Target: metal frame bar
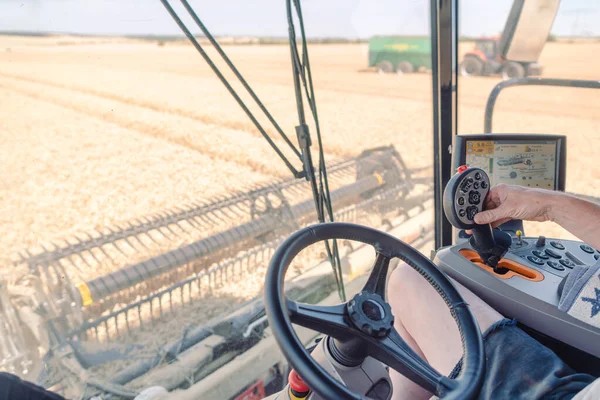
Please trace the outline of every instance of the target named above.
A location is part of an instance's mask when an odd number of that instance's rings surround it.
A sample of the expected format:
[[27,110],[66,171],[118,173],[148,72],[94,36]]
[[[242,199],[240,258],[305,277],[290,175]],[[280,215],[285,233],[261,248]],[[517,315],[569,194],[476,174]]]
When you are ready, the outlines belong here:
[[516,78],[501,82],[494,87],[490,94],[486,105],[484,123],[484,133],[492,133],[492,121],[494,108],[498,97],[502,90],[510,87],[521,86],[552,86],[577,88],[596,89],[600,89],[600,81],[584,80],[558,79],[546,78]]
[[443,214],[442,199],[443,191],[452,174],[452,145],[453,137],[457,134],[458,104],[457,100],[458,90],[457,72],[458,68],[458,0],[431,0],[431,28],[433,97],[434,189],[435,205],[434,209],[435,219],[435,248],[452,244],[452,226]]

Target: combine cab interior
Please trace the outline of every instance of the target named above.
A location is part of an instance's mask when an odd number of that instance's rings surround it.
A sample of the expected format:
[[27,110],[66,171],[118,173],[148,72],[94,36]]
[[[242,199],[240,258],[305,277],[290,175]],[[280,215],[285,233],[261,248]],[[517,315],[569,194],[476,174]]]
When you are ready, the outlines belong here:
[[[467,54],[462,39],[459,0],[425,0],[429,36],[398,44],[393,37],[378,41],[382,50],[394,53],[394,62],[369,53],[369,69],[359,71],[378,87],[366,90],[335,80],[347,73],[326,55],[352,44],[329,48],[312,42],[314,10],[299,0],[281,0],[286,26],[284,42],[230,47],[210,31],[199,4],[157,0],[165,19],[185,36],[186,46],[165,45],[188,62],[193,56],[205,69],[198,90],[227,97],[226,109],[241,108],[241,113],[225,124],[230,136],[204,131],[208,141],[223,143],[222,151],[193,172],[193,179],[206,180],[206,188],[225,184],[210,176],[213,161],[231,169],[230,159],[255,171],[229,174],[234,189],[191,199],[155,213],[92,228],[84,220],[72,230],[76,239],[51,242],[35,238],[0,275],[0,371],[22,378],[10,382],[15,388],[31,384],[31,399],[44,398],[44,390],[60,398],[95,399],[225,399],[229,400],[286,399],[391,399],[394,391],[388,372],[392,368],[440,398],[476,399],[485,376],[482,338],[477,323],[452,281],[459,282],[556,354],[575,371],[600,376],[600,330],[559,309],[563,287],[574,267],[597,265],[600,251],[556,226],[512,220],[497,227],[475,224],[474,216],[484,210],[486,196],[494,185],[505,184],[565,192],[598,203],[597,171],[568,165],[576,158],[596,155],[599,119],[592,119],[587,150],[575,146],[566,121],[554,131],[514,119],[514,128],[503,119],[512,112],[501,108],[520,94],[539,89],[557,104],[530,104],[533,121],[560,117],[561,89],[587,93],[600,89],[598,79],[552,76],[537,67],[562,6],[558,0],[514,0],[506,10],[499,38],[469,42]],[[403,260],[422,273],[446,300],[465,338],[465,372],[451,380],[412,353],[395,334],[393,311],[387,301],[392,294],[385,291],[389,276]],[[24,63],[16,49],[0,56],[0,89],[9,89],[12,104],[27,95],[82,113],[86,96],[96,96],[98,111],[113,124],[130,129],[144,129],[154,136],[178,117],[197,124],[215,124],[229,112],[188,109],[184,102],[158,101],[153,94],[144,102],[100,88],[83,93],[84,81],[42,84],[44,80],[11,69],[9,62]],[[408,108],[399,125],[424,114],[429,125],[413,135],[346,134],[355,125],[364,128],[359,111],[372,96],[382,128],[387,130],[396,106]],[[287,89],[262,86],[284,78],[264,59],[246,68],[235,60],[256,47],[285,51]],[[169,111],[163,120],[126,121],[122,110],[107,118],[102,101],[120,101],[120,106],[143,108],[147,116],[163,107]],[[393,93],[404,79],[425,90],[412,93],[428,106],[420,109]],[[417,46],[422,59],[424,42],[431,47],[430,57],[415,68],[398,53]],[[460,62],[481,53],[487,58],[479,75]],[[337,120],[327,119],[346,101],[356,115]],[[170,137],[168,146],[188,145],[196,133]],[[156,65],[156,74],[172,74],[169,56]],[[127,87],[127,79],[99,78],[104,85]],[[477,104],[470,97],[480,84],[487,89]],[[72,101],[57,100],[62,89],[76,96]],[[172,84],[183,93],[190,82],[182,80]],[[52,64],[63,79],[70,70]],[[278,121],[280,113],[290,106],[294,112]],[[410,152],[425,147],[428,159]],[[195,77],[197,64],[182,69]],[[478,128],[468,122],[476,109]],[[263,67],[268,69],[268,79],[259,77]],[[336,64],[320,76],[320,67]],[[134,150],[123,138],[122,149]],[[166,166],[173,157],[156,160]],[[254,179],[255,172],[271,179]],[[202,102],[196,92],[188,98]],[[324,110],[319,108],[322,87]],[[176,194],[176,185],[165,185]]]

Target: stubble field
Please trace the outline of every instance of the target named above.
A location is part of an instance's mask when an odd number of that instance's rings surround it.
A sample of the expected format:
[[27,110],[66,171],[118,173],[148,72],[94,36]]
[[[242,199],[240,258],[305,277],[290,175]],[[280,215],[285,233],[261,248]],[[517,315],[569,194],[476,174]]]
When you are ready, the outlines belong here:
[[[18,251],[112,224],[117,224],[167,209],[239,190],[251,184],[271,182],[275,178],[289,177],[289,172],[193,48],[187,45],[158,46],[153,42],[112,39],[91,41],[72,38],[21,38],[0,36],[0,183],[0,265],[7,265]],[[329,159],[357,155],[365,148],[393,144],[411,167],[432,164],[431,75],[427,73],[408,75],[378,75],[366,68],[367,49],[365,45],[316,45],[309,48],[326,152]],[[600,93],[591,90],[540,88],[509,89],[498,101],[493,131],[568,134],[568,190],[597,196],[600,168],[596,159],[600,146]],[[297,121],[288,47],[274,46],[226,46],[227,52],[285,131],[293,138]],[[545,77],[598,79],[600,43],[548,43],[541,57]],[[461,79],[459,89],[460,133],[482,132],[485,101],[499,77]],[[556,227],[536,226],[530,233],[563,234]],[[286,154],[300,166],[288,150]]]

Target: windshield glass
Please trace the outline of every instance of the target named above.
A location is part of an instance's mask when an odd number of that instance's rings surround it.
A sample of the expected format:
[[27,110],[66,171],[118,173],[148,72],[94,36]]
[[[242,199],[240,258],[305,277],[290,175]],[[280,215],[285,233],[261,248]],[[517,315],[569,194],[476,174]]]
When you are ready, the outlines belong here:
[[[567,135],[566,191],[598,198],[597,185],[593,184],[600,174],[600,169],[594,157],[600,147],[600,127],[597,106],[600,102],[600,92],[596,89],[544,86],[515,86],[502,90],[494,108],[491,133],[541,133]],[[480,76],[461,74],[459,78],[459,119],[458,130],[460,134],[491,132],[484,129],[484,119],[487,101],[493,89],[505,79],[524,77],[597,81],[600,59],[588,57],[599,46],[598,7],[591,4],[589,10],[576,11],[569,8],[568,2],[562,2],[538,61],[533,63],[505,62],[487,64],[488,76]],[[461,21],[461,43],[459,56],[461,60],[473,44],[470,38],[479,35],[493,36],[502,33],[511,6],[510,2],[495,4],[498,17],[484,27],[480,25],[481,13],[465,13]],[[572,234],[550,222],[541,223],[525,222],[525,233],[528,237],[542,235],[555,238],[576,239]],[[517,184],[522,177],[517,175],[514,178]]]
[[[0,257],[0,371],[11,372],[70,398],[130,398],[151,387],[203,399],[256,399],[281,389],[289,369],[269,330],[262,301],[265,272],[275,249],[289,233],[318,221],[310,183],[295,177],[263,136],[268,135],[295,169],[302,172],[304,164],[224,63],[178,1],[172,5],[265,130],[262,134],[183,34],[160,2],[95,0],[88,2],[49,0],[42,2],[3,2],[0,6],[6,32],[0,35],[0,122],[2,170]],[[305,2],[304,15],[314,93],[335,220],[358,223],[386,230],[428,254],[433,248],[432,132],[431,71],[428,0],[406,6],[390,1],[381,3]],[[284,2],[194,2],[195,10],[296,149],[298,119]],[[322,243],[300,254],[288,272],[289,297],[309,303],[335,303],[358,292],[373,264],[373,251],[358,242],[338,242],[341,274],[334,275]],[[304,102],[314,164],[319,169],[317,130],[305,97]],[[303,331],[302,339],[309,347],[317,334]]]

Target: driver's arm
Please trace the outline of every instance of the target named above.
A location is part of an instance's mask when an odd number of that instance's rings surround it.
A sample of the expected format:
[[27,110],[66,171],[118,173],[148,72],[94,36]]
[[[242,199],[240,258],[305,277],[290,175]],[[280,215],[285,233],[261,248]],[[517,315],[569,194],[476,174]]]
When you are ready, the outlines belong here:
[[494,227],[512,219],[517,219],[533,221],[552,221],[558,224],[580,239],[595,248],[600,250],[600,205],[562,192],[553,191],[501,184],[493,187],[486,198],[486,210],[475,215],[475,222],[479,224],[491,223]]

